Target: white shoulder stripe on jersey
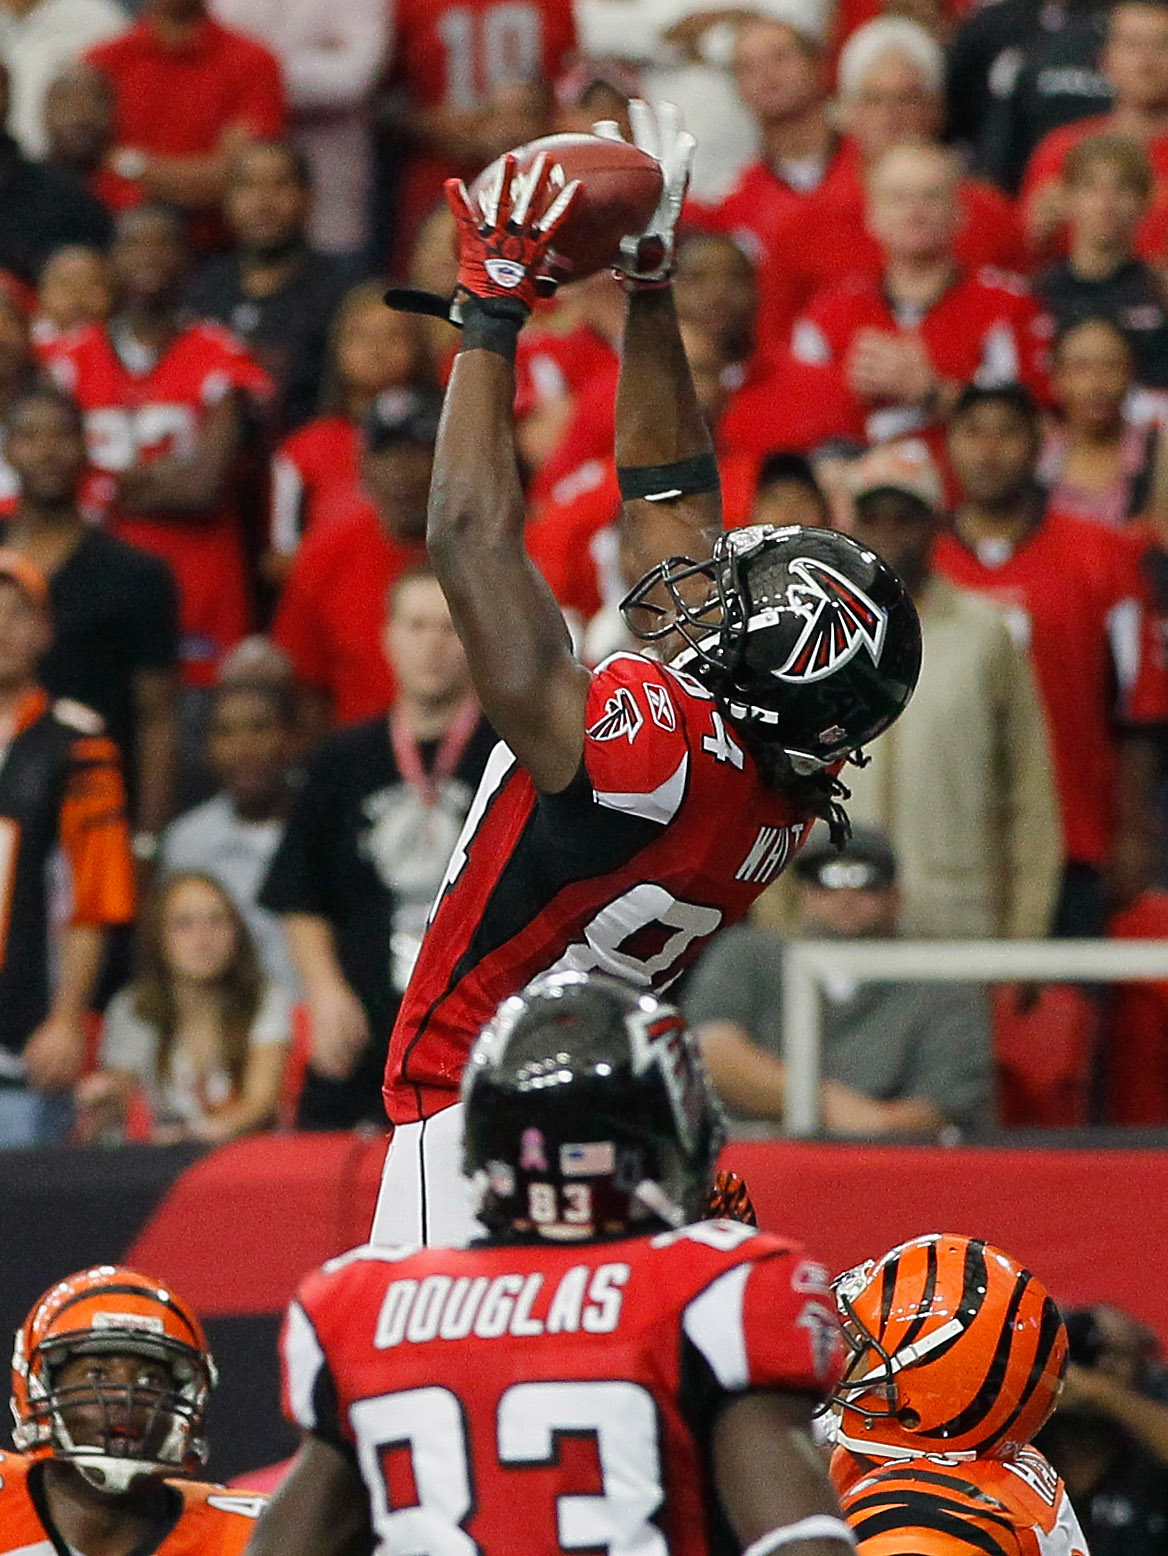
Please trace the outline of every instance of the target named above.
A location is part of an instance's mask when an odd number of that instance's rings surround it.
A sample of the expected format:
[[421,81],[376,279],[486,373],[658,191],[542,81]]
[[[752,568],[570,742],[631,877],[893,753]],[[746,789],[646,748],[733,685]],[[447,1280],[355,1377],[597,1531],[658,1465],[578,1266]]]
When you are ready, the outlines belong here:
[[743,1391],[750,1381],[743,1318],[744,1292],[753,1265],[744,1263],[734,1267],[717,1279],[689,1304],[683,1316],[683,1328],[686,1335],[706,1359],[720,1385],[727,1391]]
[[318,1424],[313,1400],[317,1381],[325,1362],[324,1354],[310,1320],[301,1305],[294,1301],[289,1305],[287,1322],[282,1341],[283,1359],[288,1385],[289,1406],[296,1423],[305,1430],[314,1430]]
[[55,1548],[50,1540],[46,1539],[6,1551],[5,1556],[56,1556]]
[[594,790],[594,802],[607,808],[664,825],[670,822],[677,813],[684,797],[688,771],[688,752],[685,752],[672,775],[654,790],[648,793],[608,793]]
[[327,1261],[322,1267],[323,1273],[331,1275],[355,1263],[370,1262],[397,1263],[419,1251],[419,1245],[411,1244],[383,1244],[367,1243],[353,1248]]

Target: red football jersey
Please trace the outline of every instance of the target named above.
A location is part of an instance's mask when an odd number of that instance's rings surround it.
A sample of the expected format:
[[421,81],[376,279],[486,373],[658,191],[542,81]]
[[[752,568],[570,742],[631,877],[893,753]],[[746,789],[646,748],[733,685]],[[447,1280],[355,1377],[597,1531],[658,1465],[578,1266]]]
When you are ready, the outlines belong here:
[[719,929],[737,921],[801,846],[813,818],[766,786],[754,761],[725,723],[712,696],[695,679],[638,654],[620,653],[596,668],[589,693],[584,757],[578,779],[558,795],[541,794],[504,744],[495,748],[437,896],[419,957],[400,1007],[389,1049],[385,1091],[387,1113],[396,1124],[427,1117],[456,1101],[464,1062],[474,1039],[501,1001],[538,974],[558,969],[600,969],[659,992],[674,982]]
[[278,448],[272,463],[270,543],[273,551],[287,556],[295,553],[303,537],[325,513],[350,502],[358,494],[361,435],[359,424],[340,414],[317,417],[290,435]]
[[424,542],[398,542],[387,535],[370,500],[359,490],[346,510],[320,524],[304,541],[288,574],[272,629],[273,640],[290,656],[299,681],[331,698],[333,718],[339,723],[352,723],[384,713],[392,703],[397,689],[381,647],[387,593],[392,583],[406,570],[425,561]]
[[[266,374],[231,335],[211,324],[194,324],[181,329],[158,360],[131,365],[120,356],[106,327],[91,326],[60,338],[46,349],[46,361],[55,378],[76,397],[84,411],[89,458],[94,469],[112,476],[144,460],[190,453],[212,407],[232,388],[266,399],[272,388]],[[210,684],[218,658],[247,632],[249,616],[243,540],[239,515],[231,501],[223,503],[214,513],[191,516],[129,514],[118,511],[111,487],[106,494],[106,519],[123,539],[163,558],[174,571],[179,590],[184,675],[190,684]]]
[[565,1550],[635,1551],[708,1556],[715,1510],[708,1446],[712,1425],[727,1399],[751,1390],[794,1391],[823,1397],[839,1376],[841,1345],[825,1271],[793,1243],[721,1220],[658,1236],[582,1244],[409,1250],[367,1246],[336,1259],[305,1281],[289,1310],[282,1339],[285,1409],[297,1425],[354,1452],[368,1491],[373,1529],[383,1556],[426,1550],[511,1551],[520,1544],[527,1556],[561,1556]]
[[824,368],[827,379],[835,379],[842,395],[852,400],[864,436],[875,443],[919,433],[934,426],[932,415],[922,407],[893,402],[866,404],[852,394],[846,383],[847,360],[854,337],[864,329],[920,336],[935,369],[943,378],[961,383],[1022,381],[1042,399],[1047,398],[1045,356],[1051,332],[1050,322],[1023,284],[1014,278],[989,269],[970,275],[961,274],[930,309],[912,317],[892,309],[879,280],[858,278],[819,294],[792,330],[792,352],[797,361]]
[[[801,309],[818,293],[856,276],[866,276],[878,283],[883,266],[882,250],[866,226],[864,185],[857,162],[850,185],[842,183],[811,198],[804,209],[788,219],[774,238],[773,251],[777,286],[780,278],[792,308]],[[976,178],[962,178],[958,192],[962,221],[954,240],[954,257],[963,270],[973,274],[987,267],[1022,274],[1032,266],[1016,205],[994,186]]]
[[[393,9],[393,82],[404,88],[412,105],[425,108],[441,106],[461,114],[482,110],[501,87],[528,80],[554,81],[562,72],[565,58],[577,46],[573,7],[564,0],[444,0],[396,0]],[[411,236],[420,218],[440,197],[444,178],[456,174],[472,178],[478,167],[457,168],[435,155],[420,154],[409,160],[398,197],[398,221]]]
[[804,227],[804,218],[819,200],[854,187],[859,177],[859,154],[854,144],[847,140],[840,143],[828,164],[818,188],[807,190],[794,187],[760,158],[745,167],[732,191],[716,206],[692,212],[696,225],[731,235],[755,263],[759,286],[758,341],[761,350],[776,355],[783,349],[792,318],[792,308],[780,262],[792,224],[801,231],[805,243],[813,232],[815,244],[819,241],[814,227]]
[[[173,1500],[174,1523],[156,1543],[145,1546],[152,1556],[241,1556],[266,1502],[265,1496],[230,1491],[219,1485],[181,1480],[166,1481]],[[4,1451],[0,1456],[0,1556],[47,1556],[54,1551],[69,1550],[58,1531],[48,1529],[42,1517],[43,1500],[31,1490],[41,1476],[40,1460]]]
[[934,552],[935,569],[953,582],[998,600],[1017,639],[1028,646],[1048,720],[1068,859],[1099,867],[1107,860],[1115,822],[1116,728],[1168,723],[1168,674],[1165,667],[1164,621],[1154,607],[1138,566],[1140,547],[1135,537],[1051,510],[1010,556],[981,558],[951,534],[940,535]]

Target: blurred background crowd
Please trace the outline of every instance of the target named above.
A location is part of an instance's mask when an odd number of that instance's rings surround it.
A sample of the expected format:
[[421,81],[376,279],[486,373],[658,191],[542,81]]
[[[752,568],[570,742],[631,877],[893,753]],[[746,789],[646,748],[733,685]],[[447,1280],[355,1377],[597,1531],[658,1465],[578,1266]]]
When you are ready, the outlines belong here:
[[[722,464],[726,521],[837,526],[879,551],[911,587],[924,625],[924,670],[913,706],[848,779],[856,834],[843,856],[814,840],[749,923],[716,940],[684,994],[721,1094],[740,1123],[776,1127],[783,1117],[782,946],[785,936],[965,939],[1168,935],[1163,773],[1168,696],[1168,5],[1156,0],[773,0],[697,7],[684,0],[150,0],[0,0],[0,738],[0,1143],[225,1140],[266,1127],[384,1127],[379,1091],[386,1041],[428,911],[492,743],[424,550],[426,493],[453,327],[384,308],[387,279],[449,293],[456,261],[441,184],[538,135],[626,119],[632,95],[677,101],[700,142],[674,288],[690,362]],[[823,1126],[836,1135],[953,1138],[999,1125],[1168,1124],[1168,984],[1099,989],[856,983],[840,978],[825,988]],[[590,663],[626,642],[617,604],[627,586],[611,445],[623,295],[605,274],[560,289],[521,337],[516,409],[534,555]]]

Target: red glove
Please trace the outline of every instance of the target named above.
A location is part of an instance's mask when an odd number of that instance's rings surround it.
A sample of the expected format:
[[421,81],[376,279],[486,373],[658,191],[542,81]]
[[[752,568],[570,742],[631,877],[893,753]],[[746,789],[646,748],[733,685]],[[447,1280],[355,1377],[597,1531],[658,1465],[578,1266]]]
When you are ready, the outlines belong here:
[[480,298],[514,299],[530,312],[537,298],[537,288],[556,234],[567,219],[579,188],[579,180],[572,181],[551,200],[550,170],[542,153],[525,173],[518,172],[515,156],[504,156],[499,178],[473,202],[462,180],[449,179],[444,186],[446,198],[456,220],[459,243],[459,267],[456,292]]

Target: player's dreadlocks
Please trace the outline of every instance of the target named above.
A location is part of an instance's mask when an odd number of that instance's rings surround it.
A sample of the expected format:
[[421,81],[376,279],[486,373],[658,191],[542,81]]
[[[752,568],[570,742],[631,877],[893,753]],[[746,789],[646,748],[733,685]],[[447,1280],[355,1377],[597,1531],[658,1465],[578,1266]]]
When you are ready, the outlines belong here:
[[[774,744],[750,739],[749,732],[740,724],[735,724],[736,732],[745,738],[769,788],[811,812],[827,824],[831,840],[837,849],[842,849],[851,835],[851,824],[843,803],[851,797],[851,792],[838,776],[833,775],[826,769],[807,775],[797,774],[787,752]],[[866,759],[857,753],[852,759],[860,766],[866,765]]]

